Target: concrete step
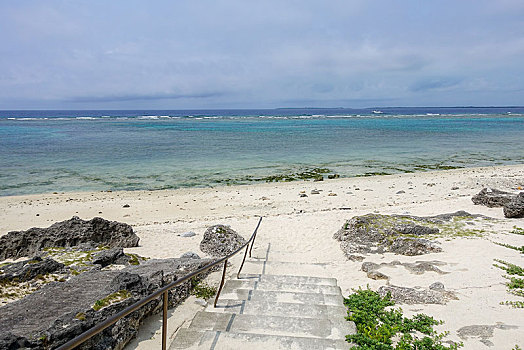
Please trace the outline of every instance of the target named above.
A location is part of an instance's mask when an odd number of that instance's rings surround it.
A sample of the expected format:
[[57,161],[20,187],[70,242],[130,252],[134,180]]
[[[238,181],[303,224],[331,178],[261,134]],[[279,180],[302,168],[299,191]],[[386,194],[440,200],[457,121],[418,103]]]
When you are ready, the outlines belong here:
[[237,289],[247,289],[273,291],[285,291],[299,293],[317,293],[341,295],[341,289],[337,286],[294,283],[283,283],[267,281],[245,280],[228,280],[224,285],[222,293],[229,293],[233,292]]
[[297,284],[310,284],[337,286],[337,281],[335,278],[319,277],[306,276],[288,275],[253,274],[249,274],[241,273],[240,279],[245,280],[256,280],[268,282],[274,282],[286,284],[288,283]]
[[226,293],[222,292],[219,299],[220,301],[231,300],[265,300],[269,301],[293,303],[326,305],[341,306],[343,305],[343,297],[338,294],[324,294],[319,292],[315,293],[303,293],[280,291],[271,291],[247,289],[236,289]]
[[330,263],[329,258],[323,257],[317,257],[313,255],[302,252],[281,251],[277,251],[272,249],[267,254],[267,249],[261,249],[258,251],[253,250],[251,259],[260,260],[266,260],[266,253],[267,255],[267,260],[270,261],[292,262],[307,263]]
[[282,275],[312,276],[330,277],[329,264],[321,263],[316,264],[288,262],[273,261],[253,260],[246,260],[242,270],[242,274],[259,274]]
[[340,339],[344,340],[346,335],[355,332],[355,328],[354,324],[343,319],[330,320],[328,319],[318,319],[295,317],[271,316],[240,314],[206,312],[199,312],[195,316],[188,329],[199,331],[204,331],[208,330],[229,332],[267,334],[273,335],[306,337],[332,339]]
[[219,300],[216,307],[212,305],[207,306],[205,311],[212,312],[222,312],[243,314],[277,316],[301,317],[310,318],[315,318],[319,319],[324,318],[330,319],[343,318],[347,316],[347,309],[343,306],[307,304],[277,302],[265,300]]
[[218,350],[243,349],[248,348],[251,350],[278,350],[282,349],[305,350],[313,350],[324,349],[329,350],[348,349],[350,345],[344,340],[336,339],[327,339],[304,337],[279,336],[264,334],[227,332],[217,331],[206,331],[202,332],[189,329],[180,329],[172,343],[169,349],[209,349]]

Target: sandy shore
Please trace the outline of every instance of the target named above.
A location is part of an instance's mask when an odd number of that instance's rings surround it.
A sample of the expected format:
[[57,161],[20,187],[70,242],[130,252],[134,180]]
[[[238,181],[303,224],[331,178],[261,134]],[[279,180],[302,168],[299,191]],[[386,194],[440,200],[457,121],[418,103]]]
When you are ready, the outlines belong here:
[[[66,193],[5,197],[0,197],[0,236],[12,230],[23,230],[33,227],[46,227],[55,222],[68,219],[75,215],[87,219],[98,216],[131,224],[141,239],[139,247],[126,251],[157,258],[177,257],[188,251],[194,251],[203,256],[198,247],[205,229],[212,224],[227,224],[247,238],[256,225],[256,214],[264,217],[257,239],[256,250],[264,251],[269,242],[274,250],[296,252],[290,257],[293,261],[330,263],[332,277],[336,278],[346,296],[352,289],[368,285],[374,289],[387,282],[370,280],[360,269],[361,262],[347,261],[332,235],[352,216],[374,212],[385,214],[433,215],[463,210],[496,218],[487,229],[492,233],[483,237],[470,238],[438,239],[444,252],[412,257],[401,256],[387,253],[368,256],[365,261],[392,262],[438,261],[440,269],[448,273],[427,272],[420,275],[411,274],[402,267],[384,267],[380,271],[390,276],[390,284],[408,287],[420,286],[425,287],[436,281],[442,282],[448,290],[455,292],[458,298],[443,305],[402,305],[406,314],[424,312],[446,322],[438,329],[451,331],[447,339],[465,342],[465,349],[511,349],[517,344],[524,348],[524,310],[501,305],[500,301],[519,300],[507,292],[502,270],[492,266],[494,257],[524,266],[524,257],[517,252],[494,244],[493,240],[520,246],[524,244],[524,236],[507,234],[514,225],[524,228],[524,219],[504,219],[501,209],[473,205],[470,197],[486,186],[515,192],[524,186],[524,165],[462,169],[446,171],[329,180],[321,182],[272,183],[241,186],[161,191]],[[202,308],[193,297],[171,313],[170,329],[174,329],[190,319]],[[140,338],[132,343],[132,347],[147,348],[159,340],[159,323],[154,320],[141,333]],[[487,325],[487,336],[470,336],[466,339],[460,338],[456,330],[471,325]],[[185,238],[176,235],[188,231],[194,231],[197,236]],[[216,273],[208,278],[212,282],[219,278]],[[319,190],[320,194],[310,194],[313,189]],[[303,190],[307,197],[298,196]]]

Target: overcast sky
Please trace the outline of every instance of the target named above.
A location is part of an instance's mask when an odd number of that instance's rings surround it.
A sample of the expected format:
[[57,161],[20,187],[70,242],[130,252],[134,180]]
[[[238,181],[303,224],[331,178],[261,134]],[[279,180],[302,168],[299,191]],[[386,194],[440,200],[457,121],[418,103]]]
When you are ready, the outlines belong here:
[[524,0],[361,0],[276,1],[226,0],[203,1],[63,0],[0,0],[0,109],[141,109],[331,107],[502,105],[524,105]]

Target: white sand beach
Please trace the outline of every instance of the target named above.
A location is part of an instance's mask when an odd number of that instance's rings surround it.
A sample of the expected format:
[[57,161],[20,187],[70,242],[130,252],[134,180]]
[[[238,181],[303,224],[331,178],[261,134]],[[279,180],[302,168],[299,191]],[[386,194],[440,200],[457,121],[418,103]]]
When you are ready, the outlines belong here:
[[[504,301],[519,299],[507,292],[503,271],[493,266],[494,258],[524,266],[524,256],[516,251],[494,244],[494,241],[520,246],[524,245],[524,236],[508,234],[514,226],[524,228],[524,219],[505,219],[501,208],[490,208],[472,204],[471,197],[485,187],[517,192],[524,187],[524,165],[516,165],[381,176],[335,179],[318,182],[267,183],[250,185],[156,191],[69,193],[0,197],[0,236],[9,231],[48,226],[55,222],[78,216],[85,220],[96,216],[131,224],[140,238],[140,246],[125,251],[153,258],[177,257],[190,250],[204,256],[198,247],[205,229],[214,224],[227,224],[246,238],[251,234],[257,222],[257,216],[263,217],[254,249],[254,254],[263,254],[270,243],[273,250],[293,252],[283,259],[296,262],[316,262],[329,263],[331,276],[337,279],[345,296],[354,288],[370,286],[373,290],[386,283],[407,287],[421,286],[426,288],[435,281],[442,282],[447,290],[454,292],[457,298],[444,305],[400,305],[406,314],[425,313],[445,322],[438,330],[451,332],[446,339],[465,342],[464,349],[511,349],[517,344],[524,347],[524,311],[499,304]],[[390,281],[369,279],[360,268],[363,262],[347,261],[333,235],[350,217],[370,213],[391,214],[434,215],[462,210],[495,218],[483,227],[488,233],[482,237],[438,238],[443,251],[419,256],[405,256],[388,253],[368,255],[365,260],[378,263],[428,261],[436,261],[446,274],[431,272],[415,275],[402,267],[385,266],[379,270],[389,276]],[[203,307],[191,296],[184,304],[171,311],[170,330],[183,326]],[[160,323],[154,320],[142,330],[139,338],[131,343],[128,348],[148,349],[159,342]],[[457,330],[472,325],[490,326],[484,336],[459,336]],[[227,276],[232,276],[236,271],[241,257],[236,256]],[[209,283],[218,284],[220,271],[208,276]],[[177,235],[192,230],[197,236],[183,238]],[[318,190],[319,194],[311,194],[311,190]],[[299,197],[301,191],[308,197]]]

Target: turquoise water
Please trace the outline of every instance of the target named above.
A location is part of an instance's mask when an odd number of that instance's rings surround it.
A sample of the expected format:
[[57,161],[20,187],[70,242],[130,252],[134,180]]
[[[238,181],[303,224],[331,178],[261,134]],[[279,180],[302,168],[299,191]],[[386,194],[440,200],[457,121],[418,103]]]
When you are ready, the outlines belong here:
[[402,109],[383,109],[380,114],[369,110],[308,110],[183,111],[0,111],[0,196],[21,194],[70,191],[161,189],[200,186],[210,186],[261,181],[267,176],[295,173],[318,167],[326,168],[342,177],[466,167],[524,163],[524,108],[467,109],[406,108]]

